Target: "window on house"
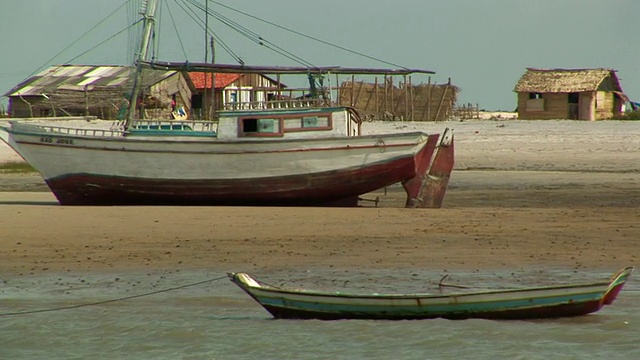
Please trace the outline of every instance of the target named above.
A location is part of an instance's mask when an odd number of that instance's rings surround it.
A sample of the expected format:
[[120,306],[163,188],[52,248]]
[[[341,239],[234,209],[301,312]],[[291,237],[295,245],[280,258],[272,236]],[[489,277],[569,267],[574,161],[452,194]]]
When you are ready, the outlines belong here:
[[579,93],[575,93],[575,92],[573,93],[569,93],[568,96],[568,103],[573,104],[578,104],[579,102]]
[[542,93],[532,92],[530,93],[529,94],[529,99],[542,99]]

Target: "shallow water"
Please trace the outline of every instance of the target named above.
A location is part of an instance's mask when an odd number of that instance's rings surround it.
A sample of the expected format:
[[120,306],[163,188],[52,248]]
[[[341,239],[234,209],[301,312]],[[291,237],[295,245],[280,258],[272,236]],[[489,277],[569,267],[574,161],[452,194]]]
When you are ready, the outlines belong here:
[[[0,281],[0,314],[74,306],[83,307],[47,312],[0,316],[0,359],[341,359],[448,359],[473,358],[546,359],[550,358],[577,359],[591,358],[630,359],[640,357],[640,347],[637,343],[640,330],[640,283],[633,274],[614,304],[595,314],[574,318],[527,321],[462,320],[374,321],[346,320],[338,321],[274,320],[237,287],[225,279],[142,297],[90,306],[85,305],[177,287],[225,276],[221,271],[61,275],[51,274]],[[437,284],[445,273],[425,271],[374,270],[369,271],[281,270],[255,274],[258,278],[274,285],[303,286],[312,289],[333,289],[360,292],[439,292]],[[575,272],[571,270],[528,269],[515,272],[499,271],[480,273],[454,272],[446,279],[446,283],[485,288],[517,287],[535,284],[578,282],[608,279],[609,272]],[[446,287],[445,292],[457,291]]]

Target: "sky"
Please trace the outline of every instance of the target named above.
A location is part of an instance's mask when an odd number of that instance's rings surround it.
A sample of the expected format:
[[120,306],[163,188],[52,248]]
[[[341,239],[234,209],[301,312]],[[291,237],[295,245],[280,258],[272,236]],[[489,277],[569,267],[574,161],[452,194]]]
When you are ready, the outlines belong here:
[[[609,68],[617,70],[624,92],[634,101],[640,101],[640,41],[640,0],[322,0],[218,0],[209,4],[210,8],[258,34],[264,39],[315,66],[338,66],[389,68],[393,65],[436,71],[430,79],[423,75],[411,77],[413,83],[444,83],[449,80],[461,89],[457,105],[476,104],[482,109],[513,111],[516,106],[515,84],[527,68]],[[125,31],[111,38],[139,18],[137,13],[140,0],[0,0],[0,95],[46,66],[68,63],[79,64],[130,64],[134,49],[129,43],[135,34]],[[164,60],[200,62],[204,60],[205,34],[182,8],[191,2],[205,0],[164,0],[160,14],[158,59]],[[301,65],[294,61],[247,40],[212,16],[208,23],[220,40],[216,47],[216,63],[237,63],[222,47],[222,41],[248,65]],[[299,36],[230,10],[225,5],[283,27],[368,56],[361,56]],[[92,48],[106,39],[112,39],[97,47]]]

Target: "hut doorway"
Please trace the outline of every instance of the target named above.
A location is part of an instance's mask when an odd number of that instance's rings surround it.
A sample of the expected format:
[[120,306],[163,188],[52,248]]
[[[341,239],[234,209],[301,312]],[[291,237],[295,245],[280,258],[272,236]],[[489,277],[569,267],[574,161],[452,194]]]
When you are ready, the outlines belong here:
[[579,93],[575,92],[571,93],[568,93],[568,111],[569,109],[568,118],[574,120],[580,119],[579,118],[579,97],[580,99]]

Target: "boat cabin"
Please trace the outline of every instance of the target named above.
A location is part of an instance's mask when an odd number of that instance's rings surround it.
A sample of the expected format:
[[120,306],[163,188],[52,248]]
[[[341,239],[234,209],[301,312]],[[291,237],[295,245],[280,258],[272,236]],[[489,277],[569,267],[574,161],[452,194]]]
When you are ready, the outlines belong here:
[[296,139],[304,139],[358,136],[361,132],[361,120],[357,112],[351,108],[345,107],[319,107],[317,108],[289,108],[254,110],[242,110],[220,111],[217,123],[209,121],[158,121],[136,120],[128,131],[128,135],[147,136],[194,136],[215,137],[220,140],[230,141],[237,140]]
[[353,113],[343,106],[333,108],[299,109],[278,109],[263,111],[227,111],[220,114],[218,126],[218,138],[227,140],[240,138],[244,139],[259,138],[294,138],[343,137],[359,135],[359,129]]

